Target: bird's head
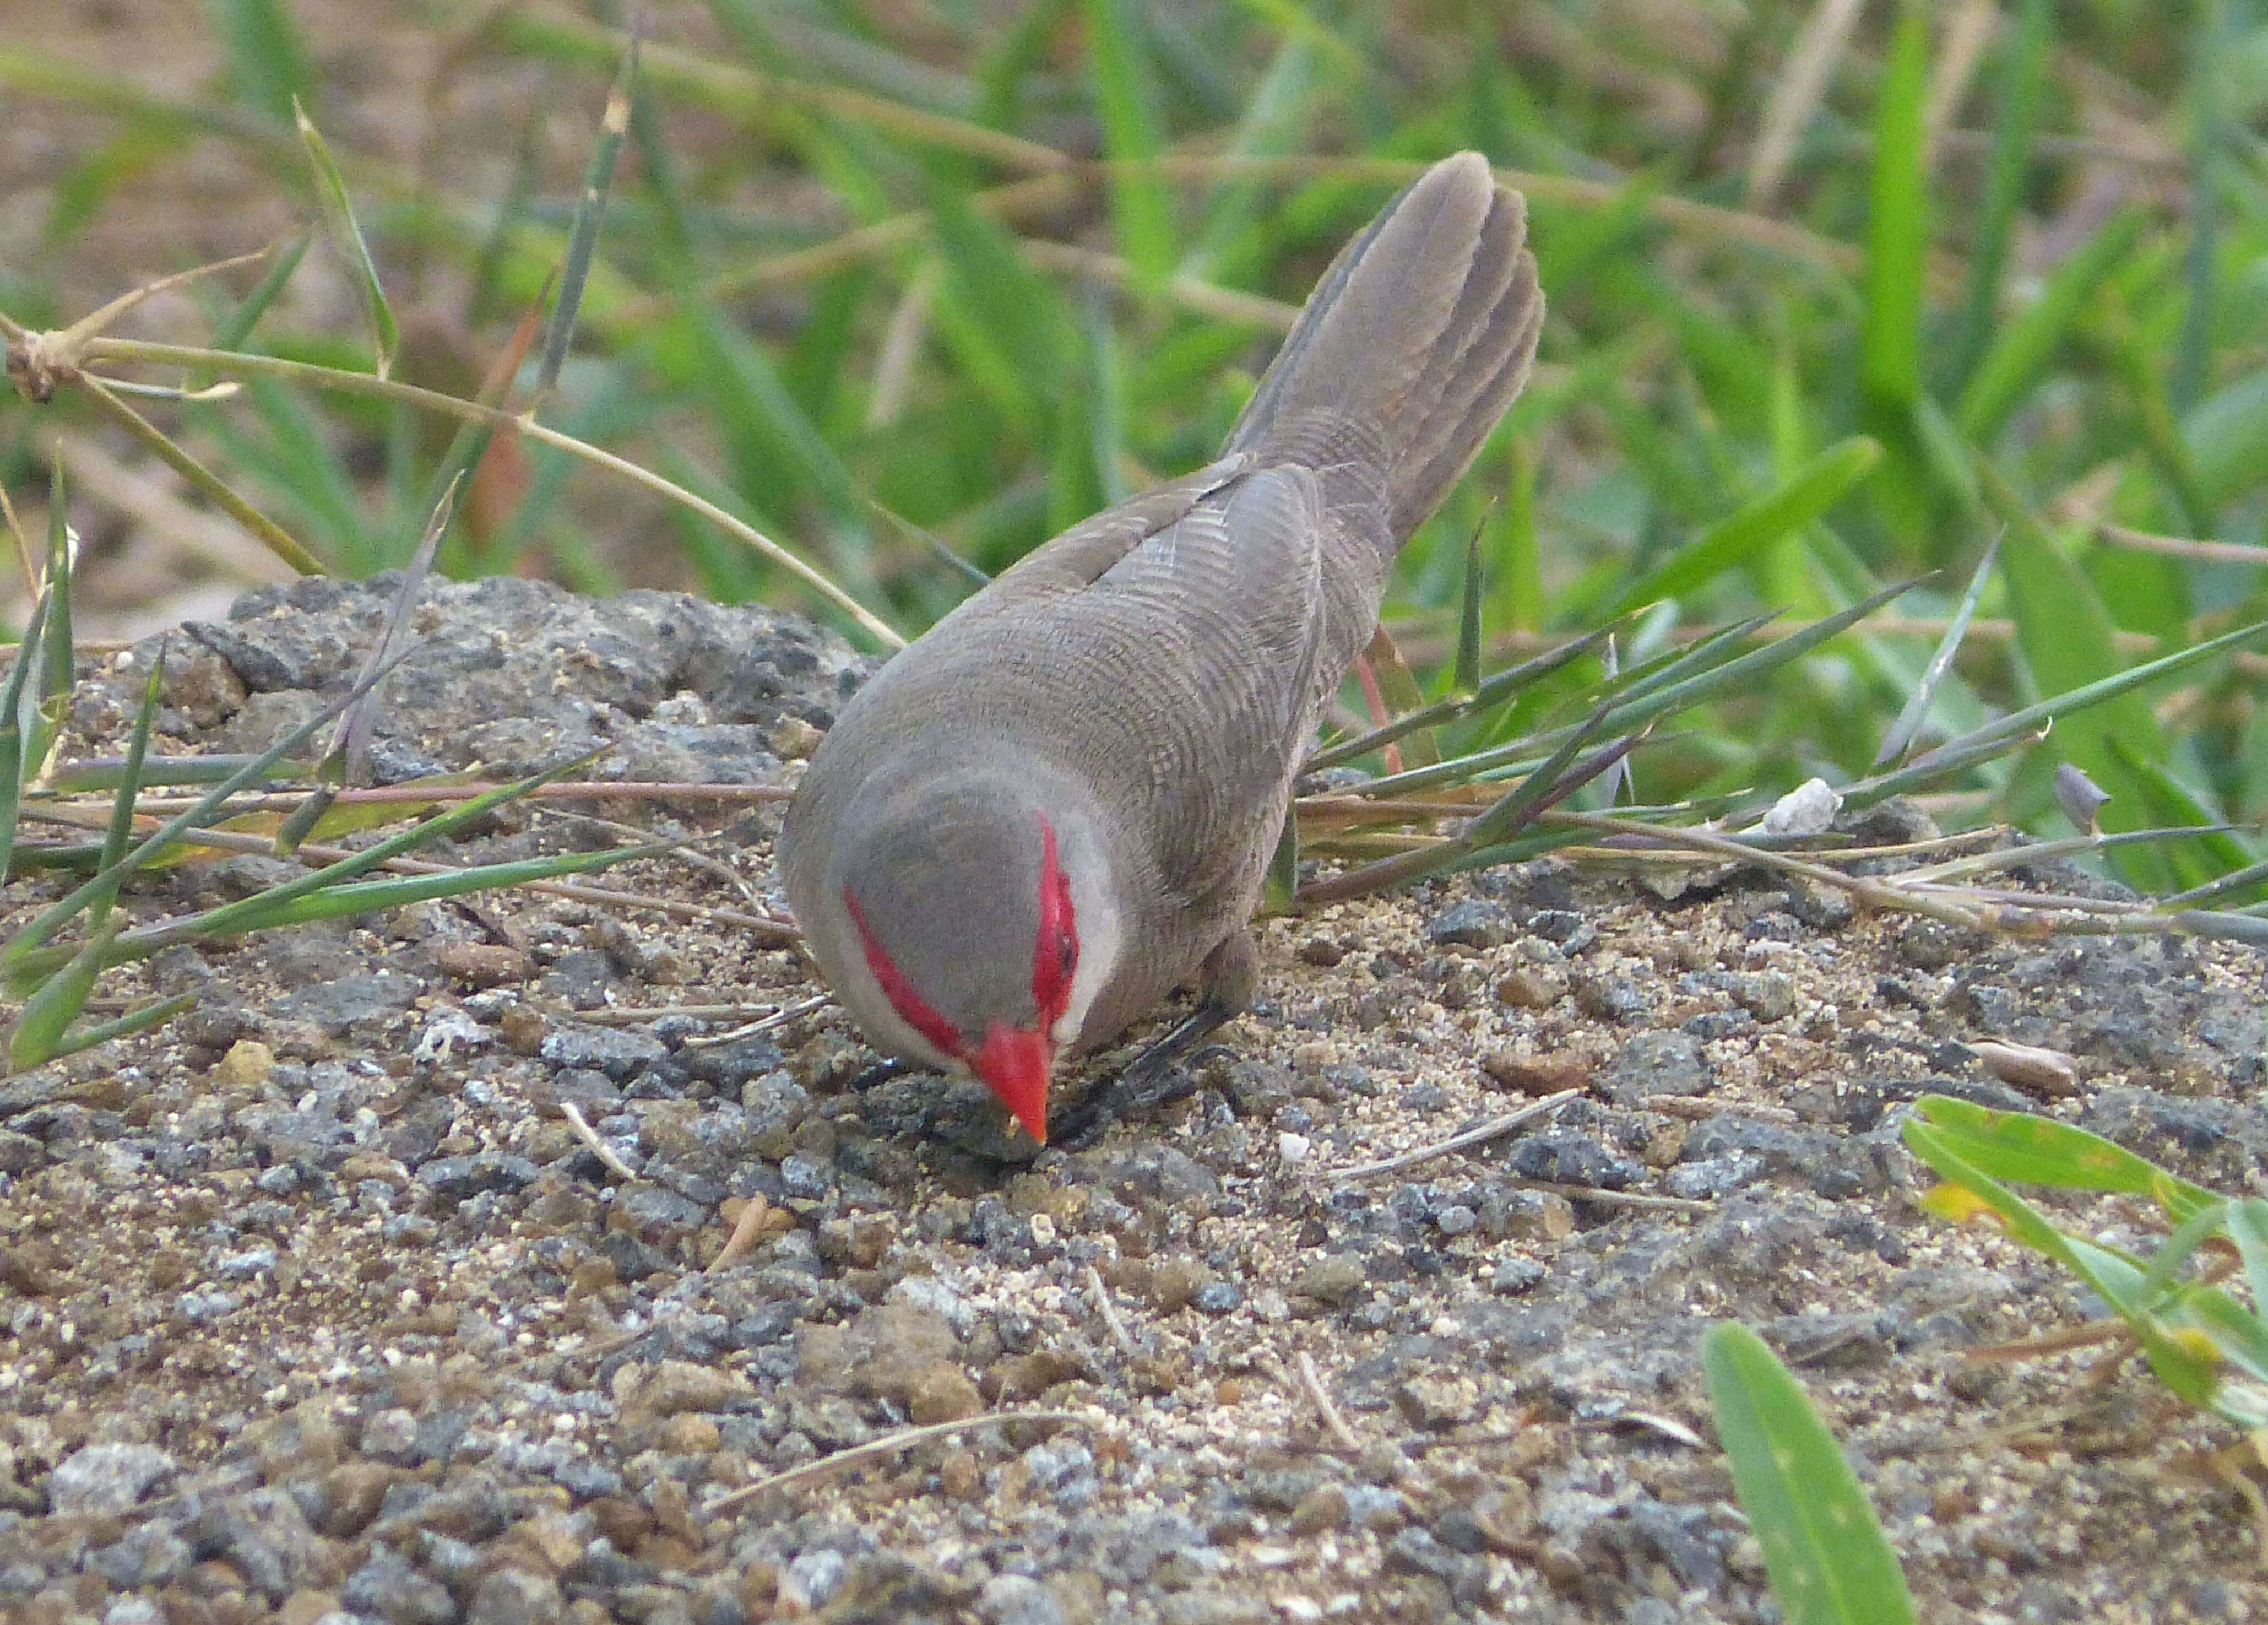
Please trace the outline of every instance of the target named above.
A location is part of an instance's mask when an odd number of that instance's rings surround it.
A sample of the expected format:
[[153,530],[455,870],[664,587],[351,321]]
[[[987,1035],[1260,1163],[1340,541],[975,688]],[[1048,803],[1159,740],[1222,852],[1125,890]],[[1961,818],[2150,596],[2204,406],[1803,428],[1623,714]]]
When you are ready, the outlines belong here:
[[846,853],[838,892],[856,938],[852,944],[893,1016],[939,1061],[963,1065],[988,1086],[1018,1122],[1044,1144],[1049,1084],[1057,1053],[1074,1038],[1098,978],[1082,975],[1082,927],[1116,927],[1098,894],[1102,853],[1088,820],[1059,802],[1049,806],[1034,786],[989,781],[932,787],[895,808]]

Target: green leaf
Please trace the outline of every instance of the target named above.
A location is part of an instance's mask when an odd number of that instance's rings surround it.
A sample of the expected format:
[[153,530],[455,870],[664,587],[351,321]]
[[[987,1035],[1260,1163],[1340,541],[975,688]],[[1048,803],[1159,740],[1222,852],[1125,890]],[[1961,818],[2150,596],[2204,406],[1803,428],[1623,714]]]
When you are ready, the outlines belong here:
[[1997,1111],[1950,1097],[1932,1094],[1917,1099],[1913,1111],[1963,1163],[1996,1178],[2060,1188],[2147,1195],[2167,1208],[2178,1222],[2220,1200],[2212,1191],[2180,1178],[2110,1141],[2058,1119],[2026,1112]]
[[328,147],[295,95],[291,100],[291,113],[313,170],[316,195],[328,231],[355,284],[372,346],[376,375],[387,377],[399,346],[398,326],[357,217],[342,175]]
[[1928,88],[1928,7],[1919,0],[1903,0],[1884,66],[1875,125],[1867,269],[1867,307],[1860,367],[1863,391],[1877,410],[1902,422],[1920,392],[1923,276],[1928,234],[1924,116]]
[[1811,523],[1869,474],[1882,460],[1881,443],[1866,437],[1852,437],[1817,454],[1777,489],[1701,531],[1626,587],[1611,607],[1617,614],[1659,599],[1676,598],[1768,550],[1783,537]]
[[1718,1431],[1727,1453],[1739,1499],[1761,1546],[1775,1596],[1789,1625],[1911,1625],[1916,1616],[1896,1557],[1851,1468],[1798,1384],[1756,1334],[1736,1323],[1724,1321],[1702,1339],[1701,1361]]

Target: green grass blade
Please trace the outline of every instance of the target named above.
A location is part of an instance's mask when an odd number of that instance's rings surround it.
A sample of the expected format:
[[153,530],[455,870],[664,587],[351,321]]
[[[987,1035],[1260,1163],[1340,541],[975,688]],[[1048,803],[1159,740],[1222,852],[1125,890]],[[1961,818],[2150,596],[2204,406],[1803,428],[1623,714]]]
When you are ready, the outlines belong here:
[[290,0],[208,0],[205,8],[227,51],[231,73],[239,99],[282,127],[290,124],[297,100],[309,91],[311,81]]
[[1867,301],[1860,367],[1863,393],[1886,422],[1904,422],[1919,393],[1924,267],[1927,244],[1925,112],[1928,86],[1928,7],[1919,0],[1903,0],[1887,53],[1875,124],[1867,269]]
[[[120,864],[131,836],[136,801],[142,788],[144,766],[163,686],[166,640],[161,639],[158,656],[151,663],[114,794],[111,817],[103,839],[99,869],[123,876]],[[114,883],[108,893],[99,894],[88,911],[90,929],[100,929],[117,892]]]
[[18,718],[26,743],[22,768],[29,779],[42,772],[60,732],[59,704],[65,704],[76,683],[76,650],[73,617],[74,541],[69,524],[65,472],[59,454],[51,464],[48,546],[45,567],[44,594],[48,609],[39,649],[39,686],[35,705],[21,708]]
[[1992,439],[2018,402],[2038,382],[2048,363],[2110,274],[2134,250],[2145,220],[2139,211],[2127,210],[2116,216],[2051,274],[2039,298],[2011,319],[1999,324],[1999,335],[1967,380],[1954,417],[1962,434],[1975,442]]
[[2229,1217],[2229,1205],[2222,1200],[2200,1208],[2180,1222],[2170,1235],[2152,1252],[2136,1291],[2137,1302],[2146,1310],[2157,1310],[2161,1296],[2174,1282],[2176,1274],[2205,1240],[2220,1230]]
[[1430,727],[1477,713],[1545,678],[1598,648],[1622,623],[1617,621],[1484,678],[1469,698],[1447,698],[1352,737],[1336,742],[1308,758],[1302,771],[1312,772],[1351,761],[1391,743],[1415,729]]
[[602,749],[510,784],[500,786],[340,860],[248,897],[217,906],[180,922],[180,930],[195,936],[238,934],[259,928],[269,915],[289,907],[298,899],[358,877],[396,856],[445,838],[485,816],[490,810],[584,767],[606,752]]
[[1460,839],[1473,846],[1495,844],[1523,827],[1546,803],[1546,797],[1558,787],[1585,745],[1596,735],[1611,707],[1602,704],[1585,723],[1576,728],[1544,764],[1469,823]]
[[1482,660],[1485,589],[1481,546],[1487,514],[1473,526],[1468,539],[1459,622],[1459,637],[1453,665],[1452,691],[1462,698],[1469,698],[1477,692],[1482,681]]
[[1911,696],[1880,748],[1873,764],[1878,770],[1903,757],[1926,720],[1937,689],[1962,642],[1999,550],[2001,536],[1996,536],[1974,570],[1966,589]]
[[1298,890],[1300,848],[1297,817],[1288,813],[1272,853],[1263,884],[1263,912],[1269,914],[1286,913],[1293,907]]
[[594,852],[567,853],[439,872],[351,883],[299,896],[269,909],[234,917],[223,927],[181,924],[129,934],[111,944],[109,964],[146,958],[181,942],[230,936],[389,910],[422,902],[593,872],[630,861],[673,851],[679,843],[658,842]]
[[374,373],[381,379],[387,377],[399,346],[398,325],[354,211],[344,179],[325,141],[295,96],[290,108],[310,164],[320,211],[335,249],[345,262],[361,303],[374,355]]
[[55,1054],[66,1028],[84,1007],[118,931],[114,921],[97,930],[88,942],[32,991],[8,1034],[7,1061],[10,1071],[20,1071],[43,1064]]
[[2031,144],[2039,122],[2044,67],[2054,32],[2055,0],[2023,0],[2015,33],[2007,47],[2000,77],[1998,114],[1984,202],[1970,247],[1968,280],[1963,310],[1945,376],[1955,393],[1968,384],[1997,327],[2001,281],[2031,166]]
[[2239,1252],[2246,1282],[2257,1312],[2268,1308],[2268,1202],[2257,1198],[2247,1198],[2232,1205],[2228,1217],[2228,1232]]
[[144,1005],[107,1022],[98,1023],[63,1036],[50,1050],[48,1060],[58,1060],[115,1038],[158,1026],[195,1004],[201,993],[192,990]]
[[1762,1547],[1774,1594],[1789,1625],[1912,1625],[1915,1615],[1897,1562],[1847,1461],[1793,1378],[1752,1332],[1734,1322],[1722,1322],[1703,1336],[1700,1355],[1715,1421],[1742,1509]]
[[1786,536],[1811,523],[1872,472],[1882,458],[1881,443],[1866,437],[1852,437],[1819,454],[1777,489],[1701,531],[1628,587],[1610,607],[1617,614],[1656,600],[1677,598],[1770,549]]
[[89,906],[107,882],[114,886],[185,831],[210,823],[232,794],[258,779],[368,691],[368,680],[291,729],[283,737],[224,779],[195,803],[167,821],[124,855],[117,865],[106,868],[25,924],[0,949],[0,971],[13,979],[26,954],[47,942],[62,925]]
[[254,289],[217,326],[210,346],[215,350],[232,351],[242,349],[260,321],[272,305],[299,266],[313,240],[310,232],[304,230],[294,235],[273,258]]
[[[1096,104],[1107,156],[1124,166],[1153,160],[1163,148],[1159,121],[1146,80],[1140,34],[1131,13],[1141,0],[1085,0]],[[1122,168],[1112,173],[1110,186],[1116,237],[1120,249],[1146,288],[1157,289],[1170,275],[1177,256],[1171,199],[1163,179],[1152,172]]]
[[551,395],[569,350],[619,156],[629,129],[641,51],[641,40],[634,33],[603,111],[600,133],[585,173],[560,277],[558,299],[550,321],[533,400],[537,408]]
[[1604,732],[1628,733],[1715,695],[1752,687],[1765,673],[1804,655],[1911,589],[1915,583],[1907,580],[1885,587],[1845,609],[1711,670],[1668,686],[1637,700],[1624,700],[1607,717]]

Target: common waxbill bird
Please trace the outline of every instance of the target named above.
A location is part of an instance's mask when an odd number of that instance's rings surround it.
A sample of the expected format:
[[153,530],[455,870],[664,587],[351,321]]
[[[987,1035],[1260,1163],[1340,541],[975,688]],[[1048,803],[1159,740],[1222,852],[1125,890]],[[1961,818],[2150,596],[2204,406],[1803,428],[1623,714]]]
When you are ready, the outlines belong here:
[[1459,476],[1527,379],[1544,311],[1518,194],[1497,184],[1484,158],[1468,151],[1428,168],[1337,255],[1214,462],[1092,518],[1037,549],[895,656],[850,703],[815,751],[785,816],[779,855],[790,905],[828,986],[878,1050],[936,1068],[974,1072],[1038,1141],[1047,1140],[1049,1082],[1059,1060],[1108,1041],[1195,977],[1205,1027],[1249,1000],[1256,966],[1248,931],[1300,763],[1324,708],[1373,630],[1393,556]]

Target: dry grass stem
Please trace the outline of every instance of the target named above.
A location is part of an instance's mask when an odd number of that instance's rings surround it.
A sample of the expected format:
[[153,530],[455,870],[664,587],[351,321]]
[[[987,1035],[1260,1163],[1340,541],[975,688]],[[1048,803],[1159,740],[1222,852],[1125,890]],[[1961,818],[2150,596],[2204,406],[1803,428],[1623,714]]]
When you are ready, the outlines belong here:
[[1804,127],[1822,100],[1835,64],[1841,56],[1861,11],[1861,0],[1819,0],[1799,35],[1766,107],[1750,159],[1746,198],[1751,209],[1767,210],[1774,202]]
[[1332,1176],[1337,1182],[1344,1183],[1418,1164],[1504,1135],[1551,1113],[1585,1093],[1581,1089],[1568,1089],[1543,1097],[1517,1110],[1434,1143],[1391,1157],[1337,1171]]
[[827,1006],[831,1001],[828,995],[820,994],[784,1005],[756,1020],[723,1033],[702,1036],[686,1040],[686,1048],[705,1048],[720,1046],[772,1030],[802,1016],[813,1013]]
[[784,1471],[712,1499],[700,1510],[704,1518],[736,1509],[765,1494],[865,1462],[896,1454],[922,1443],[979,1428],[1004,1426],[1020,1422],[1092,1425],[1086,1417],[1071,1411],[1034,1409],[1003,1413],[905,1429]]
[[1326,1430],[1345,1450],[1359,1452],[1362,1447],[1360,1439],[1352,1430],[1338,1409],[1323,1384],[1312,1356],[1302,1350],[1298,1356],[1296,1365],[1302,1383]]
[[573,1101],[562,1101],[560,1111],[578,1136],[607,1169],[625,1182],[636,1182],[637,1174],[611,1146],[600,1136]]
[[1115,1344],[1123,1355],[1130,1358],[1139,1352],[1111,1300],[1108,1290],[1097,1268],[1091,1264],[1085,1270],[1085,1283],[1096,1311]]

